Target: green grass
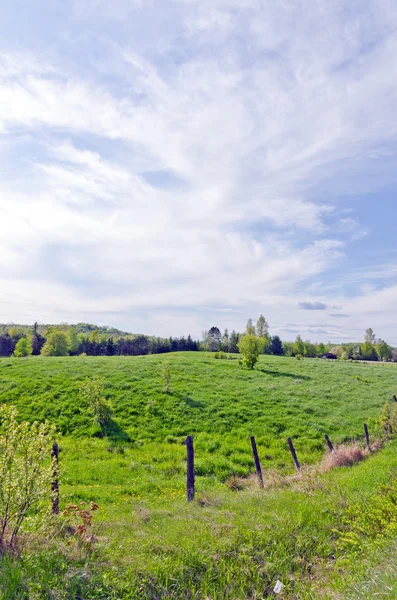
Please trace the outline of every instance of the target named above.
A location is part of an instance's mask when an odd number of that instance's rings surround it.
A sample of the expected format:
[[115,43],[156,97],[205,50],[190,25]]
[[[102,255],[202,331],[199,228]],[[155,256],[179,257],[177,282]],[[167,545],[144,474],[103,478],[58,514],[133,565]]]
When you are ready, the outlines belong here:
[[[236,360],[217,360],[204,354],[185,353],[163,356],[100,358],[94,357],[9,359],[0,360],[0,401],[16,404],[23,419],[47,418],[61,429],[62,503],[94,500],[101,508],[95,515],[99,543],[93,556],[88,559],[58,540],[23,554],[23,559],[4,557],[0,571],[0,600],[35,598],[183,599],[190,598],[218,600],[268,597],[278,578],[285,584],[283,598],[362,598],[370,568],[378,574],[379,553],[389,538],[363,539],[362,544],[349,549],[339,546],[337,530],[347,526],[342,522],[351,504],[365,508],[394,473],[397,445],[390,441],[383,450],[356,466],[318,475],[308,468],[301,477],[285,480],[289,485],[261,490],[252,485],[245,491],[231,491],[225,483],[231,475],[247,477],[254,471],[249,438],[254,433],[267,482],[272,468],[285,477],[294,472],[285,438],[292,436],[301,462],[310,465],[318,462],[324,454],[323,435],[328,432],[334,444],[363,436],[363,421],[369,422],[371,435],[383,405],[397,391],[397,368],[392,365],[345,363],[270,357],[262,357],[254,372],[243,370]],[[101,439],[77,393],[81,382],[92,374],[103,376],[118,428],[114,439]],[[185,449],[182,443],[187,434],[195,435],[197,499],[191,504],[185,503]],[[171,394],[162,392],[161,363],[168,359],[171,370]]]

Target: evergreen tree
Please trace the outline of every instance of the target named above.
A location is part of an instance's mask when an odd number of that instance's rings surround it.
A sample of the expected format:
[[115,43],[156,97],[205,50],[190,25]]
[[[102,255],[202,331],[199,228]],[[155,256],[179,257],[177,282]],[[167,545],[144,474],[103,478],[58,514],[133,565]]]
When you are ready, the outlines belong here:
[[272,339],[271,342],[271,353],[274,355],[278,355],[280,356],[284,354],[284,349],[281,340],[279,336],[275,335]]

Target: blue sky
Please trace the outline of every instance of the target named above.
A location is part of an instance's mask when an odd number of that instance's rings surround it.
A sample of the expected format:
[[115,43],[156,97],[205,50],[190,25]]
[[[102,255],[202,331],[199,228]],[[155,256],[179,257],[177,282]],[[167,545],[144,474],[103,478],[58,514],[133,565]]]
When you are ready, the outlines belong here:
[[155,335],[199,334],[213,325],[242,330],[248,317],[267,316],[272,333],[291,340],[300,332],[305,339],[341,341],[362,339],[365,328],[372,326],[377,335],[397,345],[397,267],[396,220],[397,162],[397,4],[392,0],[341,1],[205,0],[102,0],[52,1],[2,0],[0,16],[0,322],[94,322]]

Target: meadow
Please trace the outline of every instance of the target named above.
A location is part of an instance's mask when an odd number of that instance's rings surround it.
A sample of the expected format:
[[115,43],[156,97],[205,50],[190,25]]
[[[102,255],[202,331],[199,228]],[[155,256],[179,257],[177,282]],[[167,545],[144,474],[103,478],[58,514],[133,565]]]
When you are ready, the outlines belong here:
[[[378,574],[383,552],[392,553],[394,516],[384,517],[373,530],[356,532],[354,512],[372,514],[374,505],[382,514],[384,497],[397,499],[393,486],[397,445],[391,438],[381,450],[355,466],[326,471],[317,468],[325,453],[324,433],[336,444],[357,440],[363,445],[363,422],[367,421],[372,437],[380,435],[378,422],[383,406],[397,392],[397,367],[387,364],[372,364],[262,356],[254,372],[243,369],[235,355],[224,361],[203,353],[182,353],[140,357],[89,357],[0,359],[0,401],[14,404],[24,420],[49,419],[59,430],[62,508],[69,502],[94,501],[100,506],[94,518],[97,543],[88,555],[66,540],[51,539],[29,547],[20,558],[3,556],[0,571],[1,600],[32,598],[104,598],[114,599],[201,598],[211,600],[274,597],[272,590],[278,578],[284,585],[281,598],[361,598],[371,568]],[[82,381],[95,375],[104,378],[106,395],[112,402],[114,420],[110,436],[103,439],[78,391]],[[186,448],[182,445],[187,434],[193,435],[196,455],[196,500],[188,504],[185,499]],[[265,491],[257,487],[249,437],[255,434],[265,479]],[[303,469],[296,475],[285,438],[292,437]],[[170,393],[165,392],[160,367],[167,360],[170,370]],[[387,574],[375,593],[385,593],[397,579]]]

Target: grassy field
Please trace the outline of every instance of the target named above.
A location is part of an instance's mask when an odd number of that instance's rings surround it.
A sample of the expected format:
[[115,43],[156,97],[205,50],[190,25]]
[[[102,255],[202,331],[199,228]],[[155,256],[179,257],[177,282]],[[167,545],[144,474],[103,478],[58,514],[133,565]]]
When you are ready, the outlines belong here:
[[[62,472],[62,503],[94,500],[100,508],[94,519],[99,541],[90,557],[65,541],[53,540],[25,552],[22,559],[3,557],[0,572],[1,600],[32,598],[104,598],[114,599],[201,598],[211,600],[273,597],[272,590],[278,578],[284,584],[282,598],[361,598],[376,580],[381,582],[373,593],[386,593],[397,577],[379,571],[382,552],[392,552],[393,515],[380,520],[376,529],[356,534],[352,506],[361,514],[383,506],[383,497],[397,497],[397,490],[382,491],[382,486],[393,481],[397,446],[393,439],[380,451],[356,466],[321,473],[315,466],[324,456],[324,433],[328,433],[335,444],[363,438],[363,421],[367,421],[373,436],[383,406],[397,390],[397,369],[394,365],[350,363],[262,356],[255,372],[244,371],[237,360],[217,360],[206,354],[185,353],[163,356],[99,358],[95,357],[0,359],[0,401],[15,404],[24,419],[47,418],[64,434],[60,439]],[[106,381],[105,393],[114,406],[113,438],[101,439],[79,394],[80,383],[96,374]],[[182,443],[188,433],[195,437],[197,499],[191,504],[185,503],[185,448]],[[249,436],[255,434],[267,484],[264,492],[256,486]],[[293,437],[300,461],[305,465],[302,474],[295,477],[285,438]],[[164,393],[160,367],[165,360],[170,363],[171,393]],[[341,532],[352,530],[352,539],[344,544]]]

